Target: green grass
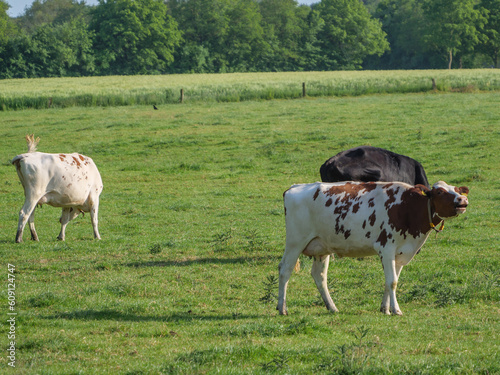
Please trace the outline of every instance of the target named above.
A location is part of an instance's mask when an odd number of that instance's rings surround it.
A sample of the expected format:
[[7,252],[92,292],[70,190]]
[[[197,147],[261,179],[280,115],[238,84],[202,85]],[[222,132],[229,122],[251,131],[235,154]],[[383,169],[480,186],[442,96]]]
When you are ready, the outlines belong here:
[[92,107],[97,106],[154,105],[178,103],[180,99],[180,90],[184,89],[184,102],[237,102],[251,100],[286,99],[302,97],[302,83],[306,84],[307,97],[341,96],[355,96],[379,93],[404,93],[427,92],[432,91],[432,79],[435,79],[437,90],[447,92],[470,92],[500,90],[500,71],[493,69],[467,70],[378,71],[254,73],[183,75],[143,76],[116,76],[100,77],[33,79],[25,80],[13,79],[0,81],[0,110],[59,108],[78,106]]
[[[0,292],[0,314],[4,317],[1,346],[7,348],[7,263],[16,265],[16,370],[3,372],[21,374],[262,374],[354,374],[491,374],[499,372],[499,221],[499,92],[482,93],[404,94],[232,103],[194,103],[163,105],[158,112],[147,106],[4,111],[0,128],[0,191],[2,199],[0,214],[0,254],[4,277]],[[310,274],[311,260],[302,258],[302,271],[291,276],[288,299],[289,317],[276,315],[272,281],[284,249],[285,232],[281,193],[293,183],[318,181],[320,165],[335,152],[362,144],[384,147],[422,161],[431,182],[439,180],[470,187],[468,212],[448,223],[443,233],[430,236],[419,255],[402,271],[397,292],[403,316],[383,316],[378,310],[383,292],[384,274],[377,258],[335,260],[329,268],[330,290],[340,313],[333,316],[325,310]],[[31,242],[26,231],[24,244],[14,244],[18,213],[25,198],[10,158],[25,151],[24,135],[31,132],[40,137],[40,152],[80,152],[94,158],[104,180],[100,211],[101,241],[94,241],[88,215],[69,223],[64,244],[58,241],[60,209],[45,206],[35,212],[40,243]],[[7,368],[5,350],[0,365]]]

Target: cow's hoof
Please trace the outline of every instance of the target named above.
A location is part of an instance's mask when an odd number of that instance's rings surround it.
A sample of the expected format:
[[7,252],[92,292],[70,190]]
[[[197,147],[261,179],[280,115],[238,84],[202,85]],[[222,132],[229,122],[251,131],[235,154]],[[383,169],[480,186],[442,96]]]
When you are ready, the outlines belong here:
[[384,314],[387,315],[391,315],[390,309],[385,307],[381,307],[380,311]]

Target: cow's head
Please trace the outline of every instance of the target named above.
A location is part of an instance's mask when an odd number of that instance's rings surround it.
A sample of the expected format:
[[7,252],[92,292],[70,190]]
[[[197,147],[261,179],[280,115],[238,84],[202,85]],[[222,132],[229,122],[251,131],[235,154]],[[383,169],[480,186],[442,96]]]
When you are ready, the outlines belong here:
[[439,181],[433,185],[432,189],[428,189],[422,185],[416,185],[422,190],[422,194],[429,198],[436,214],[441,218],[448,218],[456,216],[465,212],[468,205],[468,201],[467,194],[469,193],[469,189],[463,186],[458,188],[454,186],[449,185],[443,181]]

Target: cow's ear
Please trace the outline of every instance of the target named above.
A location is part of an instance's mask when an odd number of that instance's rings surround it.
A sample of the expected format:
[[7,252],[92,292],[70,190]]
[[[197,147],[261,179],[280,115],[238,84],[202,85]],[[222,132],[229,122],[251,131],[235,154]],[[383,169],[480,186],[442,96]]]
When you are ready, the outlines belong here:
[[469,189],[467,187],[463,186],[461,187],[459,187],[458,190],[459,194],[466,196],[469,194]]
[[431,190],[426,187],[426,186],[420,184],[416,184],[414,189],[420,194],[424,196],[428,196],[428,194]]

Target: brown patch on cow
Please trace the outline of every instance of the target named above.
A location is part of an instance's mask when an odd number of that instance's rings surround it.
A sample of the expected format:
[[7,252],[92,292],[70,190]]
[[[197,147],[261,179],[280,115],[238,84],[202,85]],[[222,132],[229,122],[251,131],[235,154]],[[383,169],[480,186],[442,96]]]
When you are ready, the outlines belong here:
[[74,162],[75,164],[76,162],[77,168],[79,168],[81,167],[81,163],[80,162],[77,158],[73,156],[72,158]]
[[345,219],[349,211],[352,204],[352,202],[351,201],[347,201],[342,205],[337,205],[334,210],[334,214],[339,215],[339,217],[343,220]]
[[420,188],[412,188],[402,192],[401,197],[401,203],[392,205],[387,211],[389,219],[388,224],[395,230],[400,233],[406,238],[407,235],[411,235],[415,238],[424,233],[427,233],[430,228],[428,216],[428,197],[422,195]]
[[331,198],[329,198],[325,204],[326,207],[329,207],[333,202]]
[[352,213],[357,213],[360,207],[360,203],[359,202],[355,204],[354,204],[352,208]]
[[337,218],[335,228],[336,234],[343,233],[345,232],[344,227],[343,225],[340,225],[339,220],[339,218]]
[[372,211],[374,212],[369,216],[369,222],[370,226],[374,226],[376,219],[376,211]]
[[67,186],[67,188],[71,187],[72,185],[72,183],[69,183]]
[[396,196],[399,191],[399,188],[393,189],[388,188],[394,184],[389,184],[384,186],[384,190],[386,191],[387,197],[386,201],[384,203],[386,209],[395,202],[396,202]]
[[366,238],[370,238],[371,236],[371,232],[367,232],[365,235]]
[[346,230],[344,233],[344,237],[346,240],[350,237],[351,231],[352,230]]
[[375,198],[370,198],[368,202],[368,207],[370,207],[370,208],[375,206],[374,199]]
[[348,182],[342,185],[334,185],[324,192],[324,194],[329,196],[338,195],[344,194],[344,197],[340,200],[343,202],[350,200],[358,196],[363,191],[369,192],[377,188],[377,185],[373,183],[360,183],[356,184]]
[[379,236],[376,241],[376,242],[380,243],[382,247],[385,247],[386,243],[387,245],[388,235],[385,229],[381,231]]
[[320,191],[321,191],[320,188],[318,188],[313,196],[313,200],[316,200],[319,195]]
[[362,225],[362,229],[365,229],[366,225],[366,220],[364,220]]
[[83,155],[79,154],[78,156],[81,161],[85,161],[85,157]]
[[64,161],[66,157],[66,155],[64,154],[59,154],[59,157],[61,161]]

